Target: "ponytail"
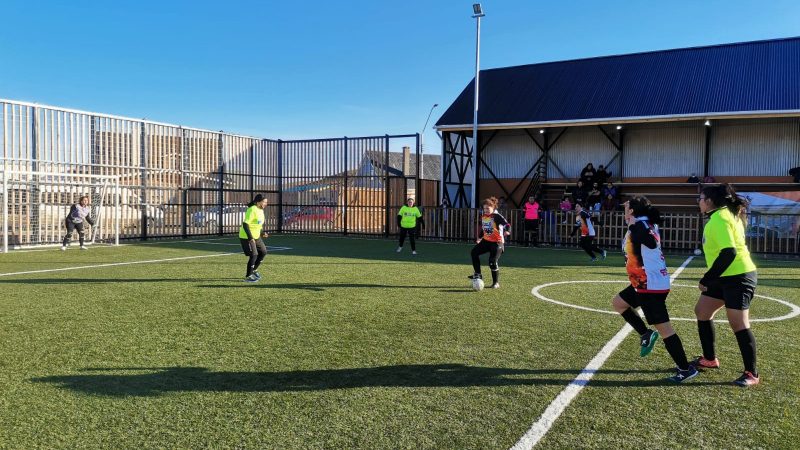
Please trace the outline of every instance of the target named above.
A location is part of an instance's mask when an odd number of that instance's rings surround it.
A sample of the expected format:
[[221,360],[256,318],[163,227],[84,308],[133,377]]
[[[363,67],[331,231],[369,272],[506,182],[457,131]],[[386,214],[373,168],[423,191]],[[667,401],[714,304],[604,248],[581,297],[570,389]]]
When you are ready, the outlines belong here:
[[716,186],[707,186],[702,189],[702,194],[708,199],[709,199],[716,208],[726,207],[734,216],[739,217],[746,209],[748,205],[748,201],[737,195],[734,187],[727,183]]
[[658,225],[663,223],[659,210],[653,206],[645,196],[635,196],[628,201],[629,208],[631,209],[635,217],[640,217],[644,216],[647,217],[649,222]]

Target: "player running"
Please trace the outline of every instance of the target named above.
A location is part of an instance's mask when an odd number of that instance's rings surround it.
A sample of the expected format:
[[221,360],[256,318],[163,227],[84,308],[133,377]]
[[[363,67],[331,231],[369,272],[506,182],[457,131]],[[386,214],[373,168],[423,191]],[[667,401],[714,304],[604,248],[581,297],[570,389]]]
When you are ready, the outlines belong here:
[[[697,369],[688,362],[681,340],[672,327],[666,305],[666,300],[670,291],[671,283],[661,248],[658,225],[661,221],[660,212],[644,197],[635,197],[624,204],[628,230],[623,241],[623,249],[626,259],[626,270],[631,284],[614,297],[612,304],[614,308],[623,318],[640,336],[640,356],[647,356],[652,350],[660,334],[667,350],[677,367],[676,374],[667,379],[679,384],[698,375]],[[634,309],[641,307],[648,324],[655,327],[657,331],[650,330]]]
[[579,242],[580,247],[590,256],[592,262],[598,261],[595,252],[600,254],[602,259],[606,259],[607,252],[599,248],[594,242],[596,235],[595,228],[591,216],[583,207],[583,203],[577,202],[575,205],[575,211],[577,215],[575,226],[569,236],[573,236],[579,229],[581,236]]
[[491,197],[484,200],[482,206],[483,213],[480,218],[480,236],[476,240],[477,245],[472,248],[471,253],[472,263],[475,273],[467,278],[472,279],[482,279],[480,260],[480,255],[489,252],[489,265],[492,277],[492,284],[490,288],[498,289],[500,287],[499,282],[499,271],[498,260],[504,249],[504,238],[510,234],[510,225],[502,215],[496,210],[498,201],[495,197]]
[[756,341],[749,324],[749,308],[757,283],[756,267],[751,258],[745,240],[745,230],[742,214],[746,207],[745,200],[738,196],[732,186],[725,184],[718,186],[708,186],[702,189],[698,202],[700,211],[709,217],[703,232],[703,249],[708,269],[698,284],[701,294],[695,307],[695,311],[703,354],[692,363],[699,369],[720,368],[715,348],[714,316],[724,305],[727,314],[728,322],[735,335],[744,362],[744,373],[733,382],[742,388],[759,384],[760,380],[756,365]]
[[260,280],[261,276],[257,270],[267,253],[267,249],[262,239],[269,236],[263,229],[265,219],[264,208],[268,205],[268,200],[264,198],[261,194],[257,194],[249,204],[239,231],[239,235],[240,241],[244,254],[249,257],[246,272],[245,282],[256,282]]

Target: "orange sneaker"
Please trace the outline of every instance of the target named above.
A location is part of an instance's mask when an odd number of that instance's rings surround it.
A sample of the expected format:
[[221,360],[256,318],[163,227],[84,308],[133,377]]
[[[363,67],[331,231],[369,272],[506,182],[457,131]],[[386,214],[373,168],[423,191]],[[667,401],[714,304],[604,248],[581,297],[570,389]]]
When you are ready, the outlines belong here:
[[689,363],[694,366],[699,370],[708,369],[718,369],[720,366],[719,359],[715,357],[712,361],[707,359],[702,356],[699,356]]
[[760,378],[752,373],[748,371],[744,371],[742,375],[734,381],[734,385],[735,384],[742,387],[748,387],[756,385],[760,383]]

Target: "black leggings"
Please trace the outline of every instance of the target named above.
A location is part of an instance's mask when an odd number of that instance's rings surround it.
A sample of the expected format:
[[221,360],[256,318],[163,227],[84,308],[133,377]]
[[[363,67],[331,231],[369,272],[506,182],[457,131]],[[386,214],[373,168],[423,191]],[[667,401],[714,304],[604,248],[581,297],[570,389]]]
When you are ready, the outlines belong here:
[[406,236],[408,236],[410,243],[412,251],[415,251],[415,242],[416,228],[405,228],[401,227],[400,232],[399,247],[403,247]]
[[84,240],[85,236],[84,231],[84,223],[73,223],[71,220],[67,219],[65,221],[67,232],[62,242],[62,246],[66,246],[69,244],[71,236],[74,230],[78,230],[79,241],[80,245],[84,247]]
[[525,219],[524,240],[525,245],[529,245],[531,241],[534,246],[538,245],[538,241],[539,227],[540,219]]
[[602,253],[602,249],[599,248],[594,242],[595,236],[582,236],[579,241],[580,246],[591,258],[595,258],[595,252]]
[[250,276],[260,265],[267,253],[267,249],[264,243],[260,238],[252,241],[240,238],[240,241],[244,254],[249,257],[247,267],[246,276]]
[[503,251],[502,246],[498,243],[485,240],[481,240],[481,242],[474,246],[471,251],[472,265],[476,274],[481,274],[480,259],[480,255],[489,252],[489,266],[494,278],[499,271],[498,260]]

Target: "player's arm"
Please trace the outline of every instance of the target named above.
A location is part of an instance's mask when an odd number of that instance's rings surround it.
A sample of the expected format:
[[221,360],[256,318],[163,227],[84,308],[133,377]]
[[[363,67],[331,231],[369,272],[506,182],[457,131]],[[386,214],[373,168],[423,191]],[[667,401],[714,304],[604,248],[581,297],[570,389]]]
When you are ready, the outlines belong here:
[[655,237],[645,225],[640,222],[629,225],[629,228],[634,245],[644,245],[650,249],[655,249],[658,244]]
[[507,236],[510,235],[511,224],[500,214],[499,213],[495,213],[494,218],[495,222],[498,227],[499,230],[502,226],[504,230],[504,234]]
[[732,263],[735,259],[737,253],[735,247],[728,247],[722,249],[712,265],[700,280],[700,284],[707,287],[709,283],[719,279],[724,272]]
[[735,247],[733,234],[731,229],[723,223],[718,223],[710,232],[709,238],[713,240],[715,244],[721,248],[720,252],[708,270],[700,280],[700,285],[705,286],[721,277],[722,273],[727,269],[734,260],[737,253]]

